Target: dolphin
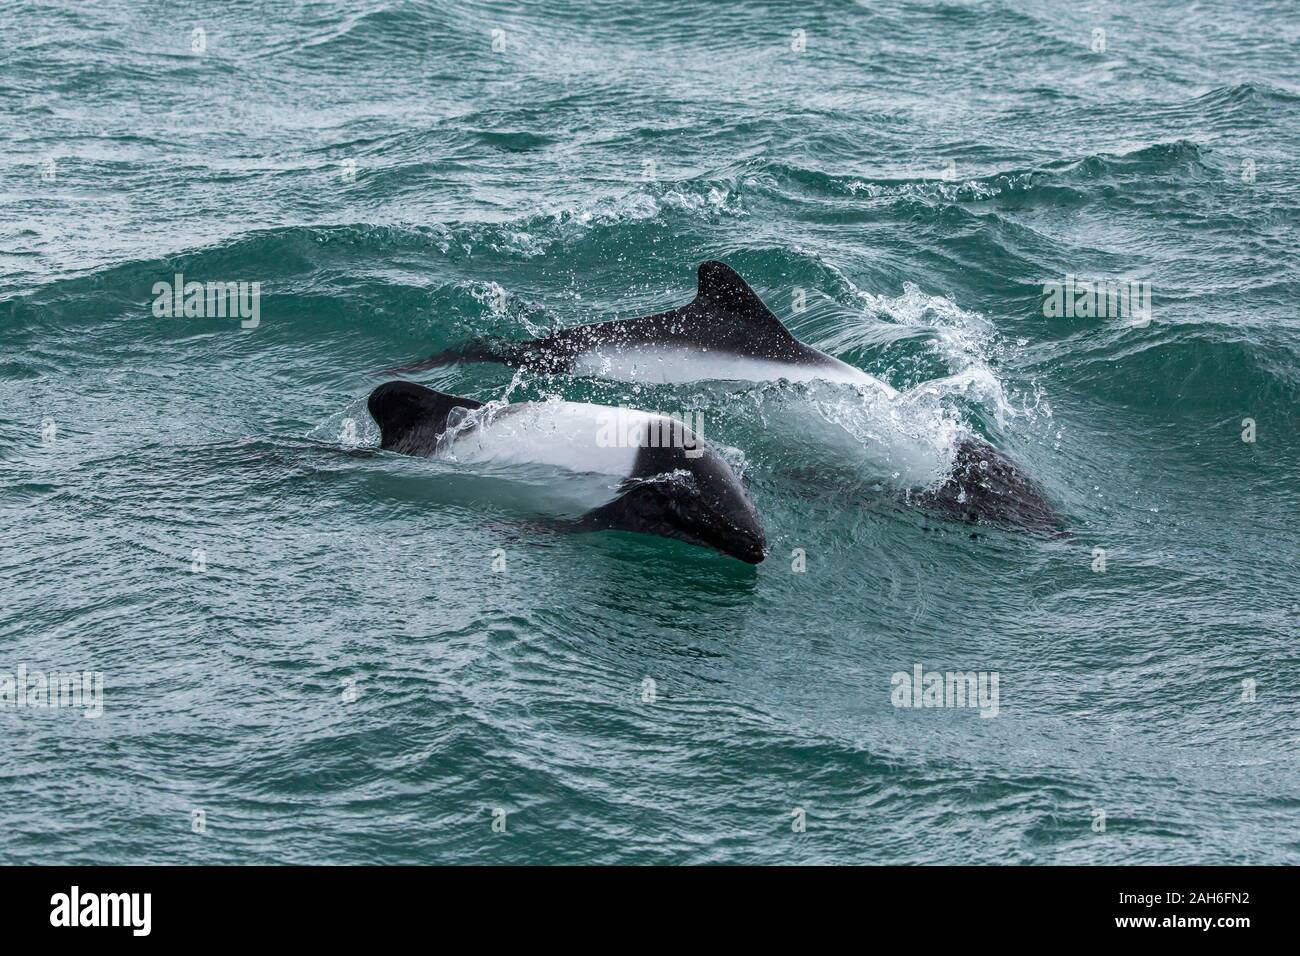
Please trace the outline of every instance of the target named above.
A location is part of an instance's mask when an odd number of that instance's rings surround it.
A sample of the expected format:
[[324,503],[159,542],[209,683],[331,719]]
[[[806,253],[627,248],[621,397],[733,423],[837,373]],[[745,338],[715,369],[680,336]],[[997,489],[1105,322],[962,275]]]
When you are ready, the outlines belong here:
[[892,397],[898,393],[891,386],[861,370],[796,339],[754,291],[733,269],[720,261],[707,261],[698,267],[696,298],[686,306],[649,316],[613,320],[565,329],[540,339],[518,341],[495,338],[478,339],[409,364],[385,370],[393,374],[416,372],[439,366],[467,362],[493,362],[544,373],[599,377],[620,381],[669,384],[705,380],[771,381],[779,379],[800,382],[817,379],[868,386]]
[[576,402],[550,401],[488,406],[474,400],[446,394],[400,379],[377,387],[368,398],[368,410],[381,429],[381,449],[414,456],[446,456],[465,463],[523,463],[549,465],[570,471],[613,477],[617,484],[591,491],[585,515],[559,526],[576,531],[622,530],[663,536],[711,548],[754,565],[763,560],[766,541],[760,519],[742,483],[722,457],[682,422],[655,413]]

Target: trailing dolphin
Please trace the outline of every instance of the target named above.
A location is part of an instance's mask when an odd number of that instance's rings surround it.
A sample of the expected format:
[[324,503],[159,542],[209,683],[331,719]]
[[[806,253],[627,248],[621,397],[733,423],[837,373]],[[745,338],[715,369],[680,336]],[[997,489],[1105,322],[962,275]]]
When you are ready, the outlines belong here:
[[743,486],[724,459],[683,423],[661,415],[629,409],[562,401],[529,402],[489,408],[471,399],[451,396],[405,380],[381,384],[369,397],[368,410],[381,429],[381,448],[403,454],[448,456],[465,463],[499,462],[540,464],[618,478],[616,491],[606,485],[585,504],[591,509],[567,527],[578,531],[621,530],[659,535],[709,547],[754,565],[762,561],[766,542],[761,522]]
[[696,298],[683,307],[643,317],[614,320],[564,329],[543,338],[526,341],[479,339],[410,364],[387,370],[396,374],[463,362],[493,362],[550,374],[584,375],[631,382],[678,383],[710,379],[751,381],[820,379],[871,386],[891,397],[897,393],[891,386],[836,358],[797,340],[737,273],[723,262],[709,261],[699,266]]

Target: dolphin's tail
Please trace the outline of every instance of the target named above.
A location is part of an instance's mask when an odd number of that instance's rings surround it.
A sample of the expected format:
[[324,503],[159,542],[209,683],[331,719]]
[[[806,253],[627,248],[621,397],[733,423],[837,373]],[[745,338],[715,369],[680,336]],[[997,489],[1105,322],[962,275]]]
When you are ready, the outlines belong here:
[[479,338],[413,362],[376,371],[375,375],[392,375],[413,373],[437,367],[470,362],[488,362],[514,366],[520,362],[520,343],[496,338]]

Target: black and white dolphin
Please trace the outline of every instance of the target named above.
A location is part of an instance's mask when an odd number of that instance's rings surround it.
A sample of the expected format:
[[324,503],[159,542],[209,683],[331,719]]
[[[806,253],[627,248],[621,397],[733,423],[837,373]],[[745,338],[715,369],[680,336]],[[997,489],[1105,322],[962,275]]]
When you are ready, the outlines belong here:
[[600,377],[626,382],[675,383],[709,380],[768,381],[782,379],[799,382],[817,379],[870,386],[891,397],[898,393],[888,384],[828,354],[797,340],[747,283],[723,262],[709,261],[699,266],[696,298],[684,307],[643,317],[619,319],[565,329],[535,340],[478,339],[419,361],[387,370],[391,373],[408,373],[461,362],[494,362],[544,373]]
[[471,399],[451,396],[408,381],[393,381],[377,387],[368,398],[369,412],[381,429],[381,449],[417,456],[444,455],[464,463],[509,463],[550,465],[576,472],[610,476],[618,480],[615,486],[602,483],[585,504],[590,510],[564,527],[578,531],[623,530],[658,535],[706,546],[754,565],[763,560],[766,543],[762,525],[745,489],[726,461],[683,423],[662,415],[630,409],[562,401],[531,402],[489,407]]

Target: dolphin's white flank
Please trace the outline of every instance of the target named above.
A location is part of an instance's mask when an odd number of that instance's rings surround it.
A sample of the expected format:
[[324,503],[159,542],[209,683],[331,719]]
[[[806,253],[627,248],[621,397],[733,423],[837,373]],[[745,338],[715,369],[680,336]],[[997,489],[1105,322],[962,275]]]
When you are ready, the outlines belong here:
[[596,377],[631,383],[660,384],[676,384],[707,380],[759,382],[782,380],[804,382],[818,380],[866,386],[893,398],[898,392],[886,383],[851,365],[829,356],[828,361],[814,365],[787,362],[698,347],[647,348],[643,346],[619,349],[598,347],[578,354],[571,362],[569,372],[574,375]]

